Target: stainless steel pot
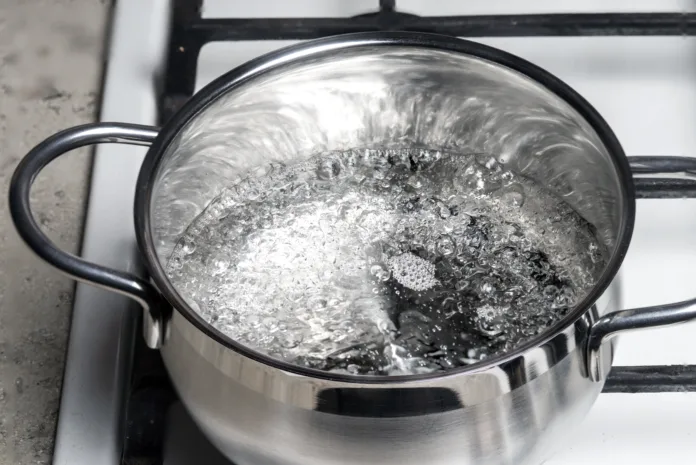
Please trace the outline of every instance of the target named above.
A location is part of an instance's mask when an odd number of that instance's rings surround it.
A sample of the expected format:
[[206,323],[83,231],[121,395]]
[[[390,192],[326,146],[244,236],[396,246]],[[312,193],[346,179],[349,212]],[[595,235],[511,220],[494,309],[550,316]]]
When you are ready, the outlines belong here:
[[[519,464],[541,462],[556,441],[581,420],[601,390],[612,361],[613,337],[622,331],[683,322],[696,318],[695,301],[619,312],[615,277],[629,244],[634,221],[635,193],[628,161],[610,128],[588,103],[560,80],[520,58],[473,42],[426,34],[366,33],[312,41],[271,53],[229,72],[198,93],[161,129],[125,124],[101,123],[73,128],[54,135],[33,149],[18,166],[10,190],[11,215],[23,239],[40,257],[72,277],[133,297],[143,308],[145,336],[150,347],[159,348],[178,393],[199,426],[222,452],[241,465],[272,464],[314,465],[379,463],[388,464]],[[384,377],[364,377],[315,371],[277,361],[236,343],[204,322],[182,299],[164,274],[164,263],[180,233],[223,188],[271,162],[292,162],[315,154],[344,149],[417,146],[459,153],[490,152],[512,170],[546,185],[569,203],[596,228],[598,238],[612,251],[610,261],[595,288],[565,319],[515,351],[442,374]],[[137,238],[151,281],[93,264],[57,249],[40,230],[30,211],[29,194],[34,177],[48,163],[65,152],[85,145],[109,142],[150,145],[136,188],[135,217]]]

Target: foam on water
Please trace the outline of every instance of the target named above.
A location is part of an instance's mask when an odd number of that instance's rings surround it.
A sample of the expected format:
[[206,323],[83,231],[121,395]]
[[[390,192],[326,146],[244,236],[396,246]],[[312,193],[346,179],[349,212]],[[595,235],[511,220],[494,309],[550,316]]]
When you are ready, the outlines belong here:
[[566,204],[535,184],[503,169],[492,156],[484,154],[458,155],[418,149],[349,151],[322,155],[293,166],[273,165],[251,174],[245,181],[221,193],[189,227],[178,243],[167,265],[168,276],[183,298],[211,324],[238,342],[279,359],[307,367],[357,374],[402,374],[434,372],[473,363],[510,350],[559,320],[595,283],[604,266],[607,254],[589,225]]

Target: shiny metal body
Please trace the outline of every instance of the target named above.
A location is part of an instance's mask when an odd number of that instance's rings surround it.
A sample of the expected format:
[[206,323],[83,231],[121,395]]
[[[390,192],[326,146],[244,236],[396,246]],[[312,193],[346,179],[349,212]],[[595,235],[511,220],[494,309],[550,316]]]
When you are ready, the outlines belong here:
[[[48,139],[28,154],[15,173],[10,192],[11,212],[21,236],[42,258],[72,276],[131,296],[144,306],[148,344],[160,348],[174,385],[194,419],[219,449],[239,465],[347,465],[367,463],[404,464],[509,464],[540,463],[564,434],[583,417],[599,393],[612,362],[612,336],[622,331],[681,322],[696,318],[694,301],[637,310],[618,311],[615,276],[628,246],[634,219],[635,198],[628,161],[611,131],[590,105],[558,79],[519,58],[478,44],[440,36],[397,33],[369,33],[335,37],[306,43],[264,56],[230,72],[198,93],[155,137],[155,130],[131,125],[102,124],[72,129]],[[366,377],[322,372],[290,365],[243,347],[205,323],[182,299],[163,273],[164,263],[181,232],[223,188],[266,168],[270,162],[290,163],[318,154],[346,149],[414,146],[463,154],[490,153],[512,170],[545,185],[594,225],[611,258],[597,286],[567,317],[515,351],[442,374],[383,377]],[[90,143],[122,141],[152,143],[136,186],[135,218],[137,238],[154,285],[126,274],[98,267],[56,249],[36,226],[29,205],[29,187],[40,169],[63,152]]]
[[[239,465],[274,464],[312,465],[377,463],[392,465],[415,464],[536,464],[546,458],[574,426],[581,421],[602,389],[603,382],[593,382],[586,376],[584,343],[589,329],[588,321],[583,318],[546,343],[504,363],[470,372],[398,382],[342,381],[303,375],[274,368],[231,350],[205,335],[180,314],[175,312],[168,341],[161,350],[169,373],[184,404],[202,430],[221,451]],[[600,301],[604,311],[611,309],[611,288]],[[611,359],[612,345],[604,344],[605,361]]]

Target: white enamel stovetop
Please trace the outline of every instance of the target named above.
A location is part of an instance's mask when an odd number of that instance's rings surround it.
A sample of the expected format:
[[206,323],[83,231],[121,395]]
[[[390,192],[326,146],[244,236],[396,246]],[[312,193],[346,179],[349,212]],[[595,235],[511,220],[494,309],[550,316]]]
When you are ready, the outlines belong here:
[[[696,37],[588,37],[584,38],[524,38],[480,39],[483,43],[506,50],[551,71],[587,98],[610,123],[628,155],[673,155],[696,156]],[[104,337],[101,325],[125,331],[126,301],[80,284],[77,295],[59,429],[55,464],[112,463],[119,445],[107,437],[118,426],[116,404],[108,395],[120,375],[102,370],[125,354],[116,337]],[[580,429],[567,435],[569,440],[546,465],[673,464],[696,464],[696,393],[663,393],[659,394],[602,394]],[[696,295],[696,200],[641,200],[638,204],[636,230],[622,273],[624,308],[644,306],[686,299]],[[163,55],[169,0],[118,0],[102,114],[104,120],[154,123],[155,80]],[[113,266],[132,267],[135,262],[131,220],[132,188],[143,150],[131,147],[107,147],[97,150],[83,255]],[[518,1],[397,0],[398,11],[431,16],[518,13],[693,11],[696,2],[681,0],[604,1],[596,0],[522,2]],[[204,17],[346,17],[375,10],[377,0],[204,0]],[[696,325],[686,325],[622,335],[615,365],[696,364]],[[197,89],[245,61],[295,41],[246,41],[207,44],[200,53]],[[100,372],[100,387],[90,384],[95,372]],[[87,384],[90,388],[85,395],[76,394]],[[165,460],[165,464],[184,463],[180,460]],[[89,440],[101,447],[86,447]]]

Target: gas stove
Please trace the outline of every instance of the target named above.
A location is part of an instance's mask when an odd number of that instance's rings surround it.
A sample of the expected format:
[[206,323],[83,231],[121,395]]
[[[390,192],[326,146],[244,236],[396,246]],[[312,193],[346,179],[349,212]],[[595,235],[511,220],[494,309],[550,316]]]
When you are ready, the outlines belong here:
[[[696,5],[684,0],[644,0],[630,3],[598,1],[474,2],[411,0],[292,0],[148,0],[119,0],[115,6],[101,114],[101,120],[151,124],[165,121],[190,95],[223,73],[259,55],[299,41],[334,34],[367,30],[416,30],[467,37],[521,56],[560,77],[593,104],[614,130],[628,155],[693,156],[696,150]],[[142,464],[187,465],[197,463],[230,465],[203,437],[178,401],[157,352],[146,349],[139,332],[139,312],[128,299],[83,284],[77,286],[54,457],[54,464]],[[611,376],[597,403],[579,429],[566,435],[568,440],[546,464],[550,465],[636,463],[692,463],[696,448],[693,436],[696,414],[696,330],[691,324],[622,335]],[[620,274],[624,309],[685,300],[696,294],[693,278],[696,268],[696,201],[690,199],[639,199],[634,238]],[[132,270],[140,269],[133,231],[132,208],[135,181],[144,152],[142,148],[120,145],[99,147],[96,152],[81,256],[108,266]]]

